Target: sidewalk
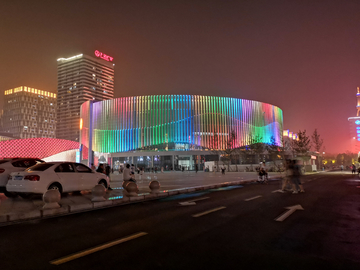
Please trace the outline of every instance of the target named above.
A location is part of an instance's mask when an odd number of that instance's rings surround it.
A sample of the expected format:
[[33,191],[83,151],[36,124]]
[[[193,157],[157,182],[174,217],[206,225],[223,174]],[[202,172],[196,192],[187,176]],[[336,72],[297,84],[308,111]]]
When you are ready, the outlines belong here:
[[[32,219],[44,218],[54,216],[86,211],[147,200],[151,200],[178,194],[194,192],[194,191],[248,183],[256,181],[258,175],[253,172],[233,172],[222,175],[221,173],[187,172],[166,172],[162,173],[147,173],[141,176],[136,174],[137,183],[139,190],[139,195],[136,197],[123,197],[122,180],[122,175],[111,174],[111,186],[113,190],[107,192],[105,198],[106,200],[102,202],[91,202],[92,196],[91,191],[84,191],[80,193],[72,193],[63,195],[60,202],[61,208],[43,210],[44,203],[40,195],[35,197],[31,200],[26,200],[19,197],[10,199],[4,196],[4,194],[0,193],[0,225],[4,225],[10,222]],[[149,183],[154,180],[160,181],[160,193],[156,194],[150,194]],[[269,173],[270,179],[278,178],[282,175],[278,173]]]

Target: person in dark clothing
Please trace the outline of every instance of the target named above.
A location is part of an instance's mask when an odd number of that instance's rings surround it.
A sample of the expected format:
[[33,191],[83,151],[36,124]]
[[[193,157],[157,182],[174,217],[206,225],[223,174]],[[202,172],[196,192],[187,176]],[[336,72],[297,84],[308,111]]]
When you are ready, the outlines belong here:
[[103,164],[99,164],[98,169],[97,167],[96,172],[105,174],[104,167],[104,165]]
[[110,174],[110,171],[111,169],[109,165],[107,164],[105,168],[105,173],[109,178]]
[[[108,163],[105,168],[105,173],[110,179],[110,173],[111,169]],[[109,184],[108,190],[112,190],[112,189]]]

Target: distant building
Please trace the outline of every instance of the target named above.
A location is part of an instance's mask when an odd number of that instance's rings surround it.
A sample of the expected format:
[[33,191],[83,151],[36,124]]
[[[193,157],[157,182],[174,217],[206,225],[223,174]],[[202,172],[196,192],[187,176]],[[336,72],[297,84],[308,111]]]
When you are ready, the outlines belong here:
[[349,117],[348,119],[349,123],[350,131],[351,144],[352,152],[356,152],[359,153],[360,151],[360,90],[358,86],[357,88],[357,95],[356,93],[357,99],[357,105],[356,107],[357,111],[357,115],[353,117]]
[[80,108],[83,103],[89,100],[100,101],[114,98],[114,69],[113,58],[98,51],[95,51],[95,57],[80,54],[69,58],[61,58],[57,59],[58,65],[58,102],[57,125],[57,138],[65,139],[75,141],[79,141]]
[[36,138],[40,137],[45,138],[55,138],[56,134],[56,101],[57,94],[25,86],[21,86],[16,88],[7,90],[5,91],[4,100],[4,107],[2,119],[3,125],[3,132],[9,133],[9,137],[20,138]]
[[0,136],[0,142],[3,141],[15,139],[16,138],[11,137],[11,134],[9,133],[2,133],[1,131]]

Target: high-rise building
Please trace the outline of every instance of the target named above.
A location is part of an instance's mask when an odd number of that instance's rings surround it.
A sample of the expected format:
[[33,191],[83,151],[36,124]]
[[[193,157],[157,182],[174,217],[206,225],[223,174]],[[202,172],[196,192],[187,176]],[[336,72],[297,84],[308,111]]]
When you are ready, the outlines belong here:
[[357,116],[351,117],[348,118],[348,119],[350,126],[351,146],[352,149],[351,150],[359,153],[360,151],[360,90],[358,86],[357,89],[357,95],[356,93],[357,99],[357,107],[356,105],[357,112]]
[[2,118],[3,122],[3,131],[16,138],[38,138],[36,137],[52,138],[56,138],[56,118],[57,94],[25,86],[21,86],[16,88],[7,90],[5,91],[4,100],[4,110]]
[[114,69],[113,58],[96,50],[95,57],[81,54],[68,58],[61,58],[57,59],[58,65],[58,100],[57,123],[57,138],[65,139],[79,142],[80,107],[83,103],[89,100],[101,101],[114,98]]

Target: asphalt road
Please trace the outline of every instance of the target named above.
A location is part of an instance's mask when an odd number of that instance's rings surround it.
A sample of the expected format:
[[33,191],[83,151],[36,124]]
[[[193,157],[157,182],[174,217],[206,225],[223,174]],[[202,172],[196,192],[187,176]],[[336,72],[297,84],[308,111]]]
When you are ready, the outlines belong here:
[[[0,227],[0,269],[205,269],[305,269],[360,269],[360,187],[359,177],[335,172],[318,174],[304,177],[306,193],[297,194],[273,192],[281,187],[279,181],[273,181],[267,185],[251,184],[177,196],[160,200],[116,207],[67,216]],[[305,210],[295,210],[291,215],[285,207],[299,205]],[[285,213],[289,213],[288,217],[282,221],[275,221]],[[181,206],[179,202],[189,202]]]

